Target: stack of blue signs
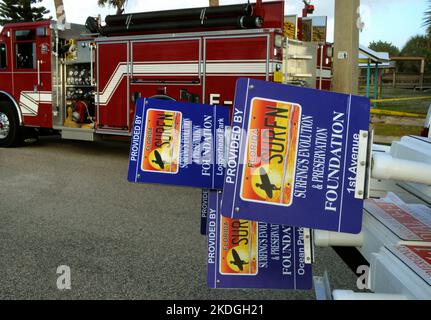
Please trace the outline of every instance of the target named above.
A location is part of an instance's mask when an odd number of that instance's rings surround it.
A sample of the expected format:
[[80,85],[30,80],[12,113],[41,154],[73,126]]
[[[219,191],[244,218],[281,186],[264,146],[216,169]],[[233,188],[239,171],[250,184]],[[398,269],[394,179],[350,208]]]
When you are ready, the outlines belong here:
[[351,233],[360,233],[362,224],[363,200],[355,198],[360,132],[369,130],[369,100],[361,97],[290,86],[250,79],[240,79],[237,84],[235,101],[230,120],[228,108],[161,100],[141,99],[137,104],[131,148],[128,179],[132,182],[170,184],[202,188],[201,233],[208,236],[208,286],[212,288],[245,288],[312,289],[311,261],[306,260],[305,243],[305,228]]

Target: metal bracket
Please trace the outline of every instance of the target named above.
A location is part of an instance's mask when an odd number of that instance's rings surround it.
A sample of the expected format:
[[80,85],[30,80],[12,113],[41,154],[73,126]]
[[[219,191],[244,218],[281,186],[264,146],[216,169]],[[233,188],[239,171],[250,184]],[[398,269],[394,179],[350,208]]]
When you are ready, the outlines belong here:
[[325,271],[323,277],[318,276],[314,276],[313,278],[314,286],[315,290],[316,300],[333,300],[331,291],[330,286],[328,273],[329,272]]
[[312,233],[310,229],[309,228],[305,228],[303,229],[304,241],[304,246],[305,262],[306,264],[310,264],[314,263],[314,242],[312,238]]
[[366,173],[366,177],[364,191],[364,199],[368,199],[370,196],[371,177],[372,161],[373,150],[374,138],[374,130],[369,131],[368,141],[368,145],[367,152],[368,156],[367,158]]
[[365,199],[367,196],[367,180],[369,180],[369,174],[368,170],[370,170],[369,165],[371,164],[371,160],[370,155],[371,155],[370,140],[369,138],[371,134],[367,131],[361,130],[359,134],[359,146],[357,164],[357,170],[355,190],[355,199]]

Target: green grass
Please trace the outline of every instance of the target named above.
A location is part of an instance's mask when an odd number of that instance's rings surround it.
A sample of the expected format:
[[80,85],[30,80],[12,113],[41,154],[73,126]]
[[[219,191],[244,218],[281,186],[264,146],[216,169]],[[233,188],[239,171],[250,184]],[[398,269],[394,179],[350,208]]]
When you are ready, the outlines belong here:
[[[414,113],[426,115],[431,104],[431,92],[414,91],[409,89],[405,89],[383,88],[382,90],[381,99],[391,98],[416,97],[430,96],[430,100],[418,100],[381,103],[377,103],[377,109]],[[389,125],[383,124],[375,124],[373,126],[375,130],[375,134],[381,136],[389,136],[400,137],[408,135],[420,135],[422,129],[421,127]]]
[[422,127],[406,126],[387,125],[385,124],[374,124],[373,126],[375,131],[375,135],[382,136],[389,136],[400,137],[410,135],[420,135],[422,130]]
[[377,103],[377,108],[380,109],[397,111],[414,113],[425,114],[428,112],[428,109],[431,104],[431,92],[414,91],[410,89],[382,88],[381,99],[397,98],[412,97],[417,97],[430,96],[430,100],[421,100],[405,101],[393,102],[381,103]]

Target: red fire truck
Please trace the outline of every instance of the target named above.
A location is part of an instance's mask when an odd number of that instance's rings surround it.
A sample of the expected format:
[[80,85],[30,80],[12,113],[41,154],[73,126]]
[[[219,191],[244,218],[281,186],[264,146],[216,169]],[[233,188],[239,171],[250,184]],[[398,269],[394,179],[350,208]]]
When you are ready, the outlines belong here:
[[65,28],[52,21],[6,24],[0,35],[0,147],[7,147],[18,144],[28,135],[37,135],[47,131],[59,132],[63,138],[92,141],[103,135],[130,136],[136,99],[140,97],[151,97],[214,104],[232,105],[236,80],[240,77],[250,77],[270,81],[283,81],[283,48],[286,42],[283,37],[284,1],[258,2],[251,4],[130,14],[106,17],[106,26],[101,26],[97,19],[89,18],[85,26],[73,24]]

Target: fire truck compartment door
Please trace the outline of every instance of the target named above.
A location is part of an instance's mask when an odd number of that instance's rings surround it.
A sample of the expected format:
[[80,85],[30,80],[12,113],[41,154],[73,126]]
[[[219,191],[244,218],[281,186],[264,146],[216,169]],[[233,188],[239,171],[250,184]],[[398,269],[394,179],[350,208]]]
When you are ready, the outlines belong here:
[[109,129],[128,130],[129,98],[128,100],[129,77],[130,68],[129,63],[129,42],[97,42],[97,94],[96,98],[97,110],[97,121],[99,129]]
[[146,83],[150,84],[171,83],[179,83],[188,84],[190,83],[199,84],[201,79],[201,55],[200,50],[202,41],[198,38],[182,38],[184,39],[162,40],[143,40],[132,42],[132,51],[131,80],[132,84]]
[[179,38],[170,39],[145,39],[133,41],[131,43],[130,105],[130,123],[132,126],[136,97],[156,97],[168,99],[180,100],[199,103],[202,92],[202,39],[197,37]]
[[272,73],[270,69],[271,55],[269,48],[269,34],[262,33],[260,34],[207,37],[204,41],[204,79],[205,85],[203,99],[204,103],[218,103],[212,101],[211,96],[216,96],[219,103],[227,105],[232,105],[235,93],[236,82],[239,77],[248,77],[263,80],[271,80]]
[[51,41],[50,37],[46,32],[47,26],[29,28],[21,28],[13,33],[13,88],[16,93],[19,93],[19,103],[24,119],[24,123],[29,126],[50,128],[52,125],[52,99],[51,46]]

